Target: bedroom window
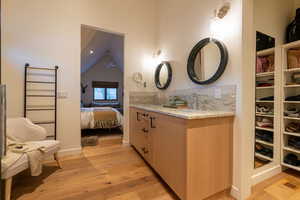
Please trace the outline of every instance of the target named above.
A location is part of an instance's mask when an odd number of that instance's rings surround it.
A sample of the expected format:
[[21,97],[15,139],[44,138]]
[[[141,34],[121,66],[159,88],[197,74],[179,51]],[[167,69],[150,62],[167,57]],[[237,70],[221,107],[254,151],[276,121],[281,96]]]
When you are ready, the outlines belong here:
[[118,99],[118,82],[103,82],[93,81],[92,86],[93,84],[94,97],[94,101],[117,101]]

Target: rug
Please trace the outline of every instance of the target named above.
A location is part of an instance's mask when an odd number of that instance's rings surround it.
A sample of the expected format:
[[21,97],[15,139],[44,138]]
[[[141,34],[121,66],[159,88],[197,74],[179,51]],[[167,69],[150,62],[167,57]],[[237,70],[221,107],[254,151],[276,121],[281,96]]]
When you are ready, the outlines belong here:
[[81,140],[82,146],[97,146],[98,144],[98,136],[85,136],[84,138],[83,136]]

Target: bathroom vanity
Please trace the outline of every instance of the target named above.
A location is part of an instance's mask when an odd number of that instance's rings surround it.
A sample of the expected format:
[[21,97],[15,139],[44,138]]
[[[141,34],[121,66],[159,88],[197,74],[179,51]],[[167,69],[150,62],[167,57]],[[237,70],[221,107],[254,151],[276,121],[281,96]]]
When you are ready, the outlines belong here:
[[232,134],[233,130],[233,112],[204,111],[188,110],[180,110],[165,108],[161,106],[147,105],[131,105],[130,110],[130,143],[146,161],[162,178],[182,200],[200,200],[232,187],[232,158],[233,138]]

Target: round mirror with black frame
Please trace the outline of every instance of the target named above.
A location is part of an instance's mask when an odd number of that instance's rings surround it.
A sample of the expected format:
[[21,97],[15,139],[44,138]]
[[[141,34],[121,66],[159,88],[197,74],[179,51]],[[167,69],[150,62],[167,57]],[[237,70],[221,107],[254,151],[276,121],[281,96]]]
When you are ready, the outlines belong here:
[[224,43],[216,39],[212,38],[205,38],[196,44],[192,50],[190,54],[188,59],[187,70],[189,78],[195,83],[203,85],[212,83],[219,79],[224,72],[226,68],[228,61],[228,52],[226,47]]
[[161,62],[156,69],[155,74],[155,83],[157,88],[163,90],[168,88],[171,82],[172,78],[172,71],[171,66],[169,62]]

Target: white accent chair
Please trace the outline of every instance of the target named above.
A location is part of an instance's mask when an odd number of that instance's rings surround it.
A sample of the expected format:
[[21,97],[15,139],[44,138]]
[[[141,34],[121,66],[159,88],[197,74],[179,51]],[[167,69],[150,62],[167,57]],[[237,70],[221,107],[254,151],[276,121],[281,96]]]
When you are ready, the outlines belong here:
[[[61,169],[61,166],[57,156],[57,153],[60,148],[60,142],[55,140],[46,140],[47,133],[45,129],[32,123],[29,119],[23,118],[12,118],[7,120],[7,138],[19,142],[24,143],[28,142],[33,143],[37,143],[44,147],[45,147],[45,157],[53,156],[57,163]],[[5,171],[1,170],[2,174],[1,173],[1,178],[5,180],[5,200],[10,200],[11,196],[11,192],[12,178],[19,173],[29,168],[28,159],[26,154],[24,154]],[[9,157],[9,151],[7,155]]]

